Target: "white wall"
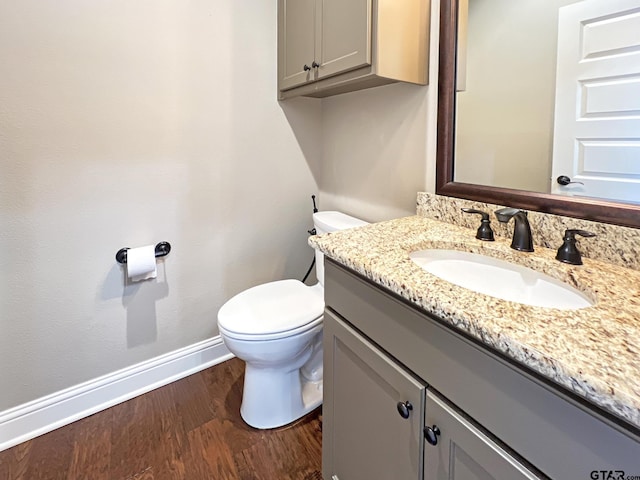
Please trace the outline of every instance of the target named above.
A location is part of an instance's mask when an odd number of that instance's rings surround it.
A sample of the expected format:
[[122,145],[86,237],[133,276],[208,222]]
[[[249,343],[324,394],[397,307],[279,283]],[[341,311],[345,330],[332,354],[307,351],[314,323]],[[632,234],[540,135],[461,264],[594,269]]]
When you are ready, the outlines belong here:
[[427,87],[396,84],[323,99],[323,153],[320,200],[323,209],[338,209],[370,221],[375,221],[415,214],[416,192],[424,190],[426,177],[427,95]]
[[338,209],[370,221],[377,221],[415,214],[417,191],[435,191],[435,157],[436,151],[439,2],[435,0],[431,2],[431,32],[429,60],[429,87],[406,84],[395,84],[323,99],[322,111],[323,151],[321,166],[320,197],[322,209]]
[[[62,0],[54,2],[0,0],[0,298],[0,411],[87,380],[217,335],[216,313],[221,304],[239,290],[266,280],[303,275],[313,253],[306,243],[306,230],[311,227],[309,194],[316,192],[320,153],[320,100],[298,99],[281,106],[276,102],[276,2],[257,0],[227,1],[177,0],[103,1]],[[124,286],[123,271],[113,258],[119,248],[153,243],[167,239],[174,248],[159,269],[158,280]]]

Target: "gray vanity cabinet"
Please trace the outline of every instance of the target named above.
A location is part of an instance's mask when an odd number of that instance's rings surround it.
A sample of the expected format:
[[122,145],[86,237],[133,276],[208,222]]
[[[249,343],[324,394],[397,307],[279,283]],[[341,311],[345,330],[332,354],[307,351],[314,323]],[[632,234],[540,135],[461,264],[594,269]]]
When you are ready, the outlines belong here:
[[538,479],[539,477],[534,474],[443,399],[430,390],[427,395],[426,410],[426,428],[437,431],[433,444],[425,443],[424,480],[485,480],[496,479],[513,480]]
[[383,479],[396,480],[407,479],[417,480],[422,479],[423,439],[425,385],[391,359],[331,312],[326,312],[324,322],[324,395],[323,418],[323,473],[326,480],[366,480]]
[[[538,478],[435,393],[426,389],[426,385],[333,313],[327,310],[324,321],[324,343],[325,363],[324,372],[323,473],[326,480],[521,480]],[[426,441],[425,429],[430,429],[432,444]]]
[[[627,476],[640,475],[640,437],[632,426],[624,425],[589,403],[451,327],[441,320],[416,309],[402,299],[330,260],[325,260],[325,281],[323,471],[324,480],[490,480],[514,480],[535,478],[572,479],[594,478],[602,472],[625,472]],[[408,401],[413,407],[407,421],[399,415],[396,405]],[[432,428],[430,439],[422,430]]]

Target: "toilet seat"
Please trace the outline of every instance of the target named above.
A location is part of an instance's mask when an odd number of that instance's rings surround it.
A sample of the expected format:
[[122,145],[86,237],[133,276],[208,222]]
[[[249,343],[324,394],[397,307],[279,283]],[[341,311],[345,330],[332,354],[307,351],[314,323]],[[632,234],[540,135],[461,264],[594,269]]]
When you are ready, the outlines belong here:
[[222,333],[230,337],[241,340],[269,340],[287,337],[312,328],[317,324],[321,323],[324,309],[324,301],[322,290],[308,286],[297,280],[290,279],[262,284],[239,293],[224,304],[218,312],[218,325]]

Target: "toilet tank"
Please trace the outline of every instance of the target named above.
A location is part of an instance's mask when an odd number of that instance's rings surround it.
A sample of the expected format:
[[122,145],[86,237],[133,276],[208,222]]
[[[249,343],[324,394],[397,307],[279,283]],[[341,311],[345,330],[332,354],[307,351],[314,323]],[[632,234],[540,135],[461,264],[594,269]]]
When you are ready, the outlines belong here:
[[[322,211],[313,214],[314,226],[318,235],[361,226],[369,224],[364,221],[337,211]],[[315,253],[316,263],[316,276],[319,283],[324,286],[324,254],[316,249]]]

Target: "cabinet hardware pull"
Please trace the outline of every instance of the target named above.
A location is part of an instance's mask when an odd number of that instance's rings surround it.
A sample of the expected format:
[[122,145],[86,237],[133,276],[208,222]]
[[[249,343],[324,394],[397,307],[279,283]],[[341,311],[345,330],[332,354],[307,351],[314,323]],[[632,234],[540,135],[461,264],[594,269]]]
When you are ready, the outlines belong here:
[[402,418],[407,419],[410,415],[410,411],[414,409],[413,408],[412,404],[408,401],[404,402],[398,402],[397,404],[397,408],[398,412]]
[[312,68],[317,68],[321,65],[314,60],[312,63]]
[[303,70],[305,71],[309,71],[311,70],[311,66],[310,68],[309,66],[305,64],[303,67]]
[[434,446],[437,445],[438,441],[438,437],[441,433],[440,429],[435,425],[431,426],[433,427],[427,427],[424,429],[424,433],[426,441],[430,444]]

